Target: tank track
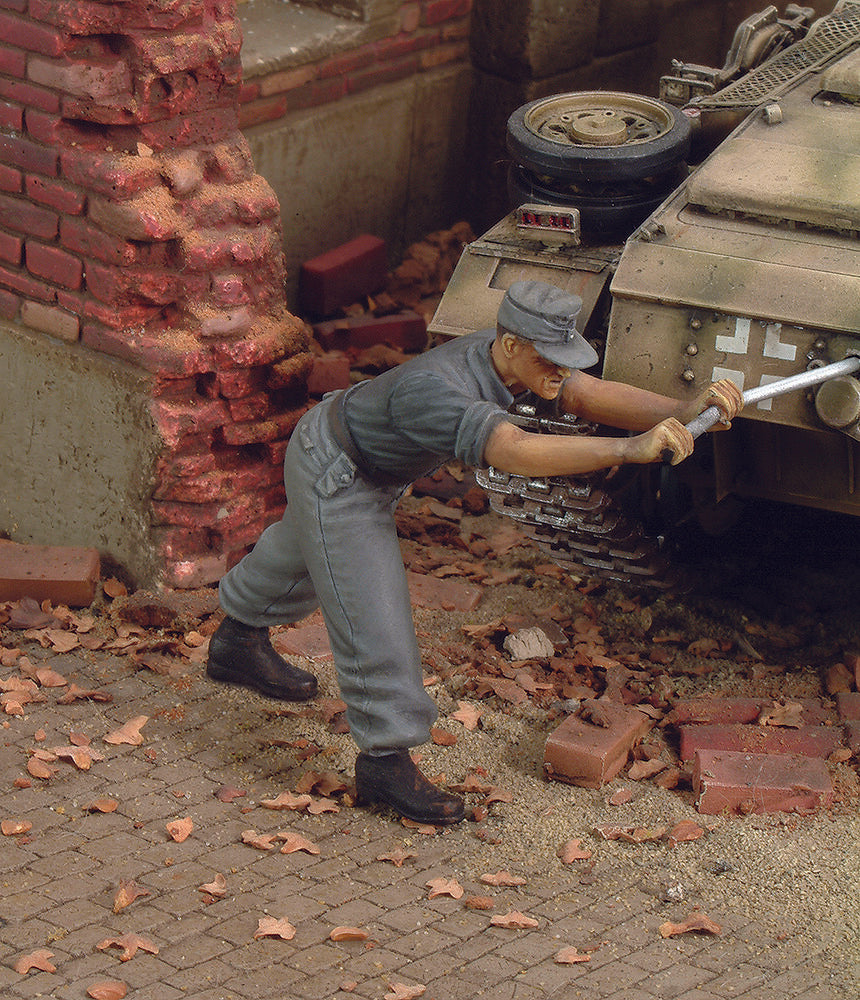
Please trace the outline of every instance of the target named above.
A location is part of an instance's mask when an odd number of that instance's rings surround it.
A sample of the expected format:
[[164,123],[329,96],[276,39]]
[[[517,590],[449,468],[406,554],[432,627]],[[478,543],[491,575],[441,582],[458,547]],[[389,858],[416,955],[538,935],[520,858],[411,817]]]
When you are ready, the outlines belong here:
[[[573,575],[592,577],[630,586],[669,589],[675,581],[671,564],[662,551],[659,540],[645,533],[640,519],[625,513],[624,503],[630,484],[629,478],[604,471],[581,477],[525,477],[502,472],[492,468],[475,472],[477,484],[488,493],[492,510],[516,520],[525,533],[548,556]],[[515,423],[531,432],[576,435],[594,434],[598,426],[569,416],[541,416],[530,406],[519,406],[511,412]]]

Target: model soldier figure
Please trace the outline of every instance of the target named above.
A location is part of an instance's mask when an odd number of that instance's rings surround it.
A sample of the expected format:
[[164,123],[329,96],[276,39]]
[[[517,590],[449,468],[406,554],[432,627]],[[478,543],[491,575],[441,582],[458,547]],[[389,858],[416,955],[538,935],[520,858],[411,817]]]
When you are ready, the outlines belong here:
[[[519,281],[506,292],[498,313],[497,326],[446,342],[374,378],[328,396],[304,415],[291,436],[285,459],[286,509],[282,519],[265,530],[252,551],[220,581],[220,602],[227,616],[211,639],[207,672],[212,679],[249,686],[270,697],[301,702],[316,695],[316,677],[284,660],[271,646],[268,629],[272,625],[297,622],[321,606],[352,738],[359,748],[354,772],[358,803],[389,805],[401,815],[422,823],[451,824],[464,819],[464,800],[432,784],[413,763],[409,749],[427,741],[437,710],[426,691],[393,510],[411,482],[454,458],[471,467],[493,466],[508,473],[529,476],[579,475],[624,464],[657,462],[668,449],[678,464],[692,452],[694,440],[683,425],[709,405],[717,405],[728,423],[742,407],[742,393],[729,381],[718,381],[691,403],[588,375],[598,356],[574,325],[582,300],[542,281]],[[625,437],[573,437],[536,434],[517,427],[508,411],[516,396],[527,392],[558,403],[562,410],[588,420],[638,433]]]

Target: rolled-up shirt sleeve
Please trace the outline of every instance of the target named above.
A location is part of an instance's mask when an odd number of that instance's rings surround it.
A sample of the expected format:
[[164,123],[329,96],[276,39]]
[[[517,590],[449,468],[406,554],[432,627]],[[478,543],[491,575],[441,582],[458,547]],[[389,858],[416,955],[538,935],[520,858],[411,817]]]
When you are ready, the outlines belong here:
[[451,387],[451,383],[428,372],[401,382],[389,402],[391,424],[400,436],[422,450],[433,453],[443,458],[454,456],[470,467],[485,465],[484,453],[488,439],[497,425],[508,418],[506,411],[496,402],[476,399]]

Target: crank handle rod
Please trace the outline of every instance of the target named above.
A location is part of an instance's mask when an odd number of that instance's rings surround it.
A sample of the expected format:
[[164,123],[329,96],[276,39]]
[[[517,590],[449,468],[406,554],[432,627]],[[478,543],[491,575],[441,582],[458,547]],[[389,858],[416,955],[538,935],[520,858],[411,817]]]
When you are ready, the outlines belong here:
[[[751,388],[743,392],[744,406],[776,397],[794,391],[809,388],[840,376],[849,375],[860,372],[860,356],[850,356],[840,361],[808,370],[767,384]],[[722,413],[717,406],[709,406],[685,426],[691,434],[695,440],[722,419]],[[672,453],[667,449],[663,456],[664,463],[672,460]]]

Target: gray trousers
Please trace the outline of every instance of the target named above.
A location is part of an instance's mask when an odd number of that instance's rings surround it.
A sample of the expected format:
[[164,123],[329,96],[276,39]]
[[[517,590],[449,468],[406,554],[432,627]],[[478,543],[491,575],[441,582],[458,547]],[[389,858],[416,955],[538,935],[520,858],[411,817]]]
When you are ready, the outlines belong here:
[[376,486],[362,476],[331,435],[326,412],[331,396],[304,414],[292,435],[285,457],[286,510],[281,521],[264,530],[253,550],[222,578],[219,589],[221,605],[227,614],[253,627],[297,622],[321,606],[351,734],[360,749],[369,751],[414,746],[429,740],[429,728],[437,714],[435,703],[425,692],[407,582],[393,516],[401,489]]

